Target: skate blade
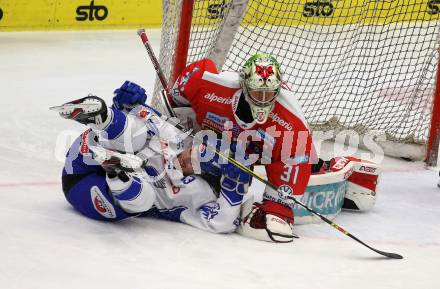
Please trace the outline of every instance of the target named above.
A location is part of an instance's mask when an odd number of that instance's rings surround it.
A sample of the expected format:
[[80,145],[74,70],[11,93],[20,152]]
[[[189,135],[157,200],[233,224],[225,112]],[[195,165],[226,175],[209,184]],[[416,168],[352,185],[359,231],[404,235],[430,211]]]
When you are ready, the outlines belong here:
[[87,104],[82,103],[76,104],[68,103],[59,106],[55,106],[49,107],[49,110],[55,111],[59,113],[69,113],[76,109],[90,110],[93,109],[99,110],[101,108],[99,103],[85,103]]
[[137,156],[130,154],[123,154],[113,151],[101,147],[93,146],[88,147],[94,154],[94,159],[101,163],[109,165],[108,161],[112,162],[115,165],[119,165],[121,169],[129,171],[133,171],[140,170],[144,165],[144,161]]

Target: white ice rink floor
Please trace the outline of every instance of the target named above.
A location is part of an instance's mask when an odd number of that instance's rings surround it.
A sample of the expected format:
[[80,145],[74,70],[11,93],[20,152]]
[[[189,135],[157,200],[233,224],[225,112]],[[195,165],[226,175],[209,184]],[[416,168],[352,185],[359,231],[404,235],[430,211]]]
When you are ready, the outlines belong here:
[[[406,259],[400,260],[385,259],[350,239],[326,224],[296,226],[296,232],[302,237],[291,244],[271,244],[244,238],[238,235],[215,235],[181,224],[145,218],[132,219],[116,224],[103,223],[87,219],[75,212],[65,201],[60,184],[63,154],[67,148],[63,141],[80,133],[84,127],[71,121],[64,120],[47,108],[94,92],[110,102],[113,90],[129,79],[152,91],[155,74],[138,37],[134,31],[0,33],[0,267],[0,288],[4,289],[153,288],[164,288],[319,289],[374,289],[378,288],[415,289],[440,289],[440,189],[436,187],[437,171],[424,169],[422,163],[412,163],[385,158],[376,207],[371,212],[358,214],[343,212],[334,221],[365,242],[378,249],[402,254]],[[148,31],[158,53],[159,31]]]

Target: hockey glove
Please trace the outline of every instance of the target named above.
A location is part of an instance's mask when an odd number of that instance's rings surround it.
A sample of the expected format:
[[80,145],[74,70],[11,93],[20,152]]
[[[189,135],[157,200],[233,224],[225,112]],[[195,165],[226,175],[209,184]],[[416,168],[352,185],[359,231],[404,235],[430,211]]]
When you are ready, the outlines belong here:
[[129,81],[125,81],[123,85],[119,88],[114,91],[113,105],[115,109],[121,110],[125,110],[129,111],[137,105],[145,104],[147,97],[145,90],[140,86],[134,83]]
[[221,165],[222,176],[221,179],[221,188],[220,192],[223,197],[233,206],[242,204],[243,197],[247,190],[250,179],[249,174],[229,162],[228,164]]
[[237,232],[245,236],[256,239],[265,241],[283,243],[292,242],[294,238],[298,238],[298,236],[293,233],[293,213],[292,209],[272,201],[266,200],[261,203],[254,202],[250,209],[246,210],[246,206],[252,203],[252,199],[245,203],[242,214],[242,222]]

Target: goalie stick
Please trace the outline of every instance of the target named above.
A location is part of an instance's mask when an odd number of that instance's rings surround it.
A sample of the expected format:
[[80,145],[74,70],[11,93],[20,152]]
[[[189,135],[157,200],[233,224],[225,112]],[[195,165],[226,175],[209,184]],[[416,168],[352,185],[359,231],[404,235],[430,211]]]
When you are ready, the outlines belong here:
[[[298,200],[293,196],[287,195],[270,182],[232,158],[223,154],[214,147],[206,144],[206,148],[225,159],[226,159],[237,167],[251,175],[266,185],[284,195],[289,199],[302,207],[311,213],[319,217],[323,221],[342,233],[361,244],[373,251],[388,258],[397,259],[403,259],[403,256],[399,254],[382,251],[374,248],[365,243],[343,228],[309,207],[305,204]],[[170,93],[168,87],[167,82],[160,67],[160,65],[155,55],[149,42],[148,38],[144,29],[139,29],[137,32],[142,41],[144,46],[146,49],[161,83],[167,96],[170,97]],[[191,131],[187,131],[184,127],[179,124],[172,124],[192,138],[197,138]],[[155,111],[158,116],[164,121],[168,121],[169,117]]]

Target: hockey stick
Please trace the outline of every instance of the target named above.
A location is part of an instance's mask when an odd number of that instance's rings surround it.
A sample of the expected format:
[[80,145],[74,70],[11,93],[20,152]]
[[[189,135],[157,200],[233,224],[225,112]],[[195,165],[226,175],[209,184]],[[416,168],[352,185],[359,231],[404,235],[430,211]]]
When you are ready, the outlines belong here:
[[150,45],[148,38],[146,34],[145,29],[139,29],[137,33],[141,38],[141,39],[144,44],[149,55],[155,70],[164,89],[166,98],[165,103],[167,109],[172,115],[170,116],[176,117],[176,116],[169,103],[170,100],[172,99],[169,90],[168,85],[162,70],[153,50]]
[[[266,185],[282,194],[311,213],[319,217],[323,221],[347,236],[375,252],[383,256],[394,259],[403,259],[403,256],[395,253],[386,252],[373,248],[327,218],[310,208],[306,205],[292,196],[286,195],[270,182],[232,158],[223,154],[214,147],[207,145],[206,148],[225,159],[226,159],[237,167],[251,175]],[[141,29],[137,32],[140,37],[147,51],[167,96],[169,96],[168,86],[157,59],[154,54],[145,31],[144,29]],[[184,127],[179,124],[171,123],[177,128],[192,138],[197,138],[191,131],[187,131]],[[164,121],[168,121],[168,117],[157,112],[158,116]]]

